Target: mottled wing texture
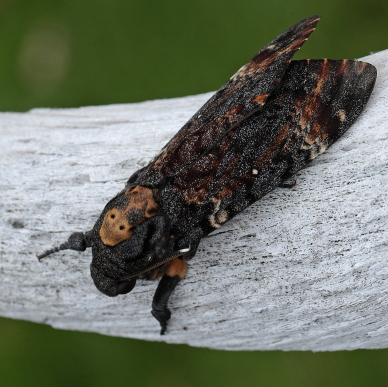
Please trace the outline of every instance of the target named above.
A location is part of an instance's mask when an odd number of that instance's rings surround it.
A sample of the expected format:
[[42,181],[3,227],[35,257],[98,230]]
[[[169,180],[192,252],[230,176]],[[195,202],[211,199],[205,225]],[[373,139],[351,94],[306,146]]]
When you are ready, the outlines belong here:
[[204,154],[198,161],[177,175],[163,191],[161,207],[173,220],[176,235],[181,235],[188,231],[204,235],[218,227],[281,183],[326,149],[350,127],[362,111],[370,96],[376,79],[376,69],[368,63],[348,60],[303,60],[291,62],[279,86],[268,99],[262,110],[252,115],[230,130],[225,137]]
[[175,175],[186,168],[197,160],[209,149],[217,143],[234,127],[245,118],[262,108],[271,92],[277,87],[295,51],[299,49],[314,29],[319,19],[319,16],[312,16],[298,23],[280,35],[256,55],[231,78],[181,129],[170,141],[155,158],[139,175],[136,180],[140,184],[156,185],[167,177]]

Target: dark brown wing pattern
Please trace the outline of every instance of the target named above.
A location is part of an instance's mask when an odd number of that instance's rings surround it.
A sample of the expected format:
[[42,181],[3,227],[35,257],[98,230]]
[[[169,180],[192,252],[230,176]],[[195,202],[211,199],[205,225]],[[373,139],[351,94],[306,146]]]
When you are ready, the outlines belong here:
[[293,55],[302,45],[313,31],[319,19],[319,16],[312,16],[298,23],[280,35],[256,55],[232,77],[182,128],[170,141],[159,154],[137,178],[138,184],[157,184],[165,178],[176,174],[200,158],[202,154],[208,150],[242,120],[262,108],[270,93],[276,88],[289,64]]
[[[346,131],[351,126],[366,104],[372,91],[376,77],[376,69],[371,65],[363,62],[347,60],[328,60],[304,60],[291,62],[278,89],[270,96],[262,110],[249,117],[234,128],[225,137],[194,164],[180,173],[164,191],[162,206],[171,217],[179,220],[180,226],[187,219],[193,219],[192,213],[198,213],[202,209],[211,215],[201,222],[201,228],[206,233],[219,226],[260,198],[321,153]],[[193,228],[194,224],[184,224],[182,230]]]

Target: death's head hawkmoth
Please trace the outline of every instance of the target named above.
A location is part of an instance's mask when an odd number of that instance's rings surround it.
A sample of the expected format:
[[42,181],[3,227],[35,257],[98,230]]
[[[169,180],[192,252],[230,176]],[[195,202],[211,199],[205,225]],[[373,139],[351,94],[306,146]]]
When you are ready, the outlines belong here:
[[169,296],[186,272],[186,261],[193,257],[202,238],[225,223],[251,204],[282,183],[321,153],[345,132],[361,113],[371,94],[376,78],[376,69],[368,63],[350,60],[307,60],[291,61],[293,55],[314,30],[320,17],[312,16],[298,23],[273,40],[236,73],[183,127],[148,165],[131,176],[123,190],[108,202],[93,228],[89,232],[72,234],[67,242],[38,256],[39,260],[56,251],[68,249],[83,251],[88,247],[92,248],[91,276],[97,288],[106,295],[113,296],[130,292],[138,279],[161,279],[153,299],[152,314],[160,323],[163,335],[171,314],[167,306]]

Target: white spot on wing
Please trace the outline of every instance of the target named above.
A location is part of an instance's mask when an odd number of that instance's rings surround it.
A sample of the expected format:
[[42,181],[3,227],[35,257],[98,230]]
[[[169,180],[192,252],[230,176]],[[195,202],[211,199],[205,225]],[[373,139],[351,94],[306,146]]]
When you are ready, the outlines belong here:
[[241,67],[241,68],[229,79],[233,81],[237,79],[245,72],[248,67],[249,66],[247,66],[249,62],[248,63]]
[[227,211],[223,210],[222,210],[217,213],[217,219],[220,224],[221,224],[225,223],[228,219],[228,215]]
[[218,228],[222,226],[216,222],[215,216],[216,214],[219,210],[221,203],[221,201],[214,198],[211,200],[216,204],[212,215],[209,218],[210,225],[214,228]]
[[344,109],[340,109],[337,114],[338,114],[338,116],[341,121],[341,122],[345,120],[346,118],[346,113]]

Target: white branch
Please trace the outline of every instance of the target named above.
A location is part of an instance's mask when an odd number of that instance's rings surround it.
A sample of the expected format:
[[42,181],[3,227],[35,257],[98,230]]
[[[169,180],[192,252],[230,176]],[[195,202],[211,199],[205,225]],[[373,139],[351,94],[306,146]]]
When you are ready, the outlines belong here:
[[187,276],[179,285],[169,301],[173,313],[166,336],[160,336],[158,322],[150,315],[151,301],[157,282],[140,282],[129,295],[109,298],[96,291],[89,274],[91,252],[79,253],[72,251],[61,252],[39,263],[34,254],[66,240],[70,232],[90,230],[106,202],[122,188],[127,178],[153,156],[212,94],[134,104],[64,109],[35,109],[26,113],[0,113],[1,158],[0,173],[1,211],[0,234],[0,315],[46,323],[58,328],[98,332],[103,334],[235,350],[312,350],[316,351],[388,347],[388,158],[388,50],[363,58],[379,69],[376,88],[364,112],[348,133],[306,169],[298,173],[296,190],[277,189],[252,206],[202,242],[195,258],[190,262]]

